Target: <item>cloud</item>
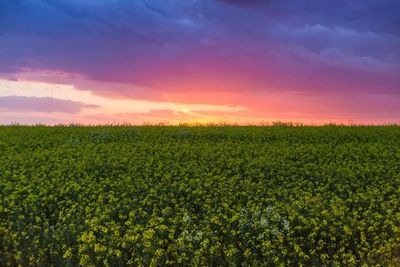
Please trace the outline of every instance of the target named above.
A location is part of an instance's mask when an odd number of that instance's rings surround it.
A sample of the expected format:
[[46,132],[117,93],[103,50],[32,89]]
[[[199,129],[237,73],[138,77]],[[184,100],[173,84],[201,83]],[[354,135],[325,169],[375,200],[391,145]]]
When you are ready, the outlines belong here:
[[79,102],[67,100],[63,100],[49,97],[36,97],[14,96],[0,96],[0,110],[6,111],[21,112],[42,112],[51,113],[58,112],[75,114],[86,108],[93,109],[97,108],[99,106],[86,104]]
[[[290,69],[329,69],[333,64],[321,65],[322,60],[310,61],[303,57],[302,62],[291,59],[292,47],[303,47],[307,52],[323,59],[325,55],[320,51],[343,51],[343,55],[351,54],[362,59],[359,64],[352,64],[353,69],[362,69],[367,57],[385,63],[391,57],[391,66],[400,69],[396,55],[400,42],[399,35],[384,34],[384,28],[376,28],[378,18],[362,15],[366,13],[375,13],[375,9],[385,15],[389,14],[388,25],[392,21],[390,8],[397,9],[399,5],[392,2],[378,5],[368,1],[357,4],[343,3],[343,9],[333,4],[306,3],[300,0],[294,4],[289,1],[223,1],[235,5],[252,5],[260,8],[245,10],[227,9],[225,5],[218,5],[216,0],[192,1],[100,1],[33,1],[21,0],[12,2],[0,1],[0,9],[6,10],[0,20],[2,35],[0,39],[0,69],[3,73],[16,72],[21,68],[46,69],[82,74],[89,79],[114,83],[122,83],[151,88],[152,91],[187,90],[193,83],[202,84],[196,90],[214,91],[239,90],[259,90],[260,86],[282,90],[293,89],[294,85],[284,80],[296,80],[307,82],[302,73]],[[354,17],[366,22],[358,25],[355,19],[344,14],[355,12]],[[288,79],[281,77],[288,73],[292,76]],[[278,81],[274,81],[277,73],[281,73]],[[130,92],[123,92],[124,96],[130,96]],[[387,20],[384,15],[378,20]],[[266,17],[264,12],[273,13]]]
[[[400,53],[399,2],[394,0],[382,1],[350,1],[340,0],[333,2],[320,1],[226,0],[140,0],[134,1],[112,0],[58,0],[32,0],[0,1],[0,76],[23,80],[47,81],[72,86],[83,91],[91,90],[94,95],[117,99],[138,99],[162,102],[175,100],[181,103],[204,104],[216,102],[221,105],[237,104],[241,106],[241,98],[225,97],[229,95],[247,95],[253,99],[267,99],[271,94],[280,93],[284,95],[298,93],[320,97],[334,91],[341,95],[388,94],[397,100],[400,93]],[[261,109],[263,103],[255,104],[250,101],[245,104],[250,109]],[[197,93],[204,97],[184,98]],[[214,93],[221,97],[213,100]],[[71,73],[73,77],[61,75]],[[31,74],[27,80],[27,71]]]
[[218,0],[229,4],[243,6],[250,6],[259,4],[268,2],[272,2],[273,1],[253,0]]

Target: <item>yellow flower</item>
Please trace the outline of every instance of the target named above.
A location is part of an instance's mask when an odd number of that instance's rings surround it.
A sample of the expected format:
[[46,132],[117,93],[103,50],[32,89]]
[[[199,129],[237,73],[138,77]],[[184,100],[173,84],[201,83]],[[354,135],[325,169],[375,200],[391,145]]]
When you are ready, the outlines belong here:
[[72,252],[72,248],[68,248],[63,255],[63,258],[66,259],[72,257],[73,253]]

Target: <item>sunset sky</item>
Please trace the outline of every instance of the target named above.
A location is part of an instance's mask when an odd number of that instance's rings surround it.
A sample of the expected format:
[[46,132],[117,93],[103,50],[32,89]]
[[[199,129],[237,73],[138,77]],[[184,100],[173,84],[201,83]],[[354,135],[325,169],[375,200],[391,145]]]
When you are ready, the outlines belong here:
[[71,123],[95,124],[128,122],[134,124],[166,122],[221,122],[250,123],[279,121],[291,121],[307,123],[400,123],[400,0],[339,0],[335,1],[305,0],[292,1],[282,0],[30,0],[0,0],[0,124],[20,123],[25,124],[42,123],[46,124]]

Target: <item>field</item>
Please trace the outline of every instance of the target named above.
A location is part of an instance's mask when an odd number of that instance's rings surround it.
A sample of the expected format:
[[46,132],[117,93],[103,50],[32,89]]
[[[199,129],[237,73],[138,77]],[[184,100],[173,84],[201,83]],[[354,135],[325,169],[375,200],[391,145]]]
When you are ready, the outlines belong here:
[[225,266],[321,266],[400,265],[400,126],[343,127],[339,126],[311,127],[287,127],[283,125],[272,127],[81,127],[73,126],[44,127],[2,126],[0,133],[0,266],[149,266],[166,265],[179,266],[198,265]]

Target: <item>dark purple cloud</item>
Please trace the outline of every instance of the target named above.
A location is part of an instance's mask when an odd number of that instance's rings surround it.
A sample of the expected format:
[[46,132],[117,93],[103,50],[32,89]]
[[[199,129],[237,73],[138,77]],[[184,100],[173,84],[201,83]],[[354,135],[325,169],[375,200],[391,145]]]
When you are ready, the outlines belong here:
[[79,102],[67,100],[57,99],[49,97],[36,97],[14,96],[4,96],[0,98],[0,110],[10,111],[25,112],[43,112],[50,113],[54,112],[71,113],[78,113],[84,108],[97,108],[97,105],[91,105]]
[[[210,0],[139,0],[135,1],[109,0],[86,1],[68,0],[22,0],[14,1],[0,0],[0,74],[17,72],[19,68],[50,69],[82,74],[92,80],[139,85],[158,92],[192,90],[193,83],[201,84],[194,90],[258,92],[278,90],[285,91],[299,91],[316,94],[334,90],[343,92],[360,91],[400,94],[400,30],[400,3],[394,0],[382,1],[364,0],[312,1]],[[135,91],[123,90],[114,93],[135,98]]]

